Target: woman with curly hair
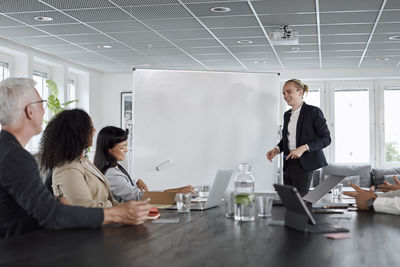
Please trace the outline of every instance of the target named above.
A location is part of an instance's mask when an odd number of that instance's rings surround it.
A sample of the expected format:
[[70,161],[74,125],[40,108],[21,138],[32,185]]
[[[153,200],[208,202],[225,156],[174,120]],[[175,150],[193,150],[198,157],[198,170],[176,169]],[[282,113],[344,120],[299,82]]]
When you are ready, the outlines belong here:
[[[111,191],[115,199],[121,202],[124,202],[130,200],[142,200],[143,191],[148,191],[146,184],[140,179],[133,181],[128,173],[118,162],[125,160],[126,153],[128,152],[127,143],[128,133],[122,129],[112,126],[107,126],[100,130],[97,138],[96,151],[94,159],[94,163],[99,170],[106,176],[111,186]],[[190,185],[179,188],[164,190],[169,192],[186,193],[195,193],[193,186]]]
[[95,130],[90,117],[85,111],[78,109],[62,111],[50,121],[45,130],[42,137],[40,146],[41,162],[42,168],[53,171],[52,182],[53,191],[56,197],[65,197],[73,205],[89,207],[111,207],[119,203],[113,199],[109,184],[106,178],[90,161],[83,156],[84,150],[92,145],[92,141]]

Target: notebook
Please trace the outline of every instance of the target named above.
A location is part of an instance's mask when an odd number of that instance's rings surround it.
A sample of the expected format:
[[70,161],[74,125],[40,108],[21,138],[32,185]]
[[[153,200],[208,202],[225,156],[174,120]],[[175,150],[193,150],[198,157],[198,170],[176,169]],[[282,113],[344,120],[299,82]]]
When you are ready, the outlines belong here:
[[300,231],[312,233],[321,233],[344,232],[348,232],[349,230],[345,228],[340,227],[326,223],[318,223],[313,216],[310,210],[305,202],[301,197],[299,193],[295,187],[286,185],[274,184],[274,186],[286,208],[285,225]]
[[[212,208],[217,206],[221,204],[221,201],[224,195],[224,193],[232,176],[233,172],[233,170],[219,170],[217,173],[213,183],[210,190],[209,195],[206,201],[207,202],[195,203],[191,203],[190,209],[196,211],[196,210],[200,210],[200,211]],[[173,206],[166,209],[176,209],[176,205]]]
[[327,179],[326,179],[319,183],[320,184],[302,198],[304,200],[310,203],[315,203],[319,200],[326,194],[334,187],[344,179],[346,177],[338,176],[331,176]]

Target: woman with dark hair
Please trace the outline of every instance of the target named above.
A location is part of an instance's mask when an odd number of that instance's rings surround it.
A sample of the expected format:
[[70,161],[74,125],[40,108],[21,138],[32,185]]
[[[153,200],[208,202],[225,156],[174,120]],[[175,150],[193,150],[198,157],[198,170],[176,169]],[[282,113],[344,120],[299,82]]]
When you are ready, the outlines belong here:
[[[148,191],[146,184],[140,179],[133,181],[128,173],[118,162],[125,160],[125,156],[128,151],[127,146],[127,141],[128,135],[123,129],[111,126],[107,126],[100,131],[97,138],[95,158],[94,159],[94,163],[99,170],[106,176],[110,184],[111,190],[115,199],[121,202],[132,200],[140,200],[142,197],[142,191]],[[170,191],[182,193],[195,193],[194,189],[191,185],[183,187],[164,191]]]
[[111,207],[119,203],[113,199],[110,190],[109,183],[102,173],[87,159],[83,156],[84,150],[92,145],[92,141],[95,130],[90,117],[85,111],[78,109],[64,111],[55,116],[48,124],[43,134],[40,146],[41,162],[42,168],[49,170],[53,170],[53,174],[52,178],[54,195],[57,197],[66,197],[72,205],[91,207]]

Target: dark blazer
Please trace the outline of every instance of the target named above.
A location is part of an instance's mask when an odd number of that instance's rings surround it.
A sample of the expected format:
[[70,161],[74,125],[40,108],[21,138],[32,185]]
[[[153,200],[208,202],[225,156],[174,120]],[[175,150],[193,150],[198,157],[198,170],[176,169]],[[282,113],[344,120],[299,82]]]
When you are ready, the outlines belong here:
[[[330,133],[326,123],[326,121],[321,110],[317,107],[303,103],[298,120],[296,132],[296,146],[298,147],[302,145],[307,144],[310,150],[304,153],[299,159],[301,165],[305,171],[309,172],[327,165],[326,159],[323,153],[322,149],[328,146],[331,142]],[[288,125],[292,111],[290,109],[284,113],[284,124],[282,132],[282,138],[279,143],[278,146],[281,152],[283,151],[284,155],[285,156],[289,154],[288,143]],[[284,159],[284,171],[286,168],[286,163]]]
[[34,231],[42,227],[50,229],[72,228],[85,227],[97,227],[101,226],[104,218],[103,210],[99,208],[87,208],[63,205],[57,201],[41,181],[37,164],[32,155],[22,147],[14,136],[3,129],[0,133],[0,239],[13,237],[25,233]]

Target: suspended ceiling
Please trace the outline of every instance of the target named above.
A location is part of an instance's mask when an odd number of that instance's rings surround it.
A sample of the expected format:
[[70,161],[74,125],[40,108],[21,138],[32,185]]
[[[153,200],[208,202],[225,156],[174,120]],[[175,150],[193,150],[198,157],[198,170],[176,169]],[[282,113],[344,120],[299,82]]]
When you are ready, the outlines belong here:
[[[135,68],[253,71],[280,71],[284,69],[339,69],[375,68],[400,69],[400,40],[389,40],[389,36],[400,36],[400,0],[247,0],[214,1],[210,0],[0,0],[0,36],[7,39],[45,52],[102,72],[125,72]],[[288,25],[299,34],[299,45],[272,45],[267,34],[283,25]],[[214,7],[227,7],[231,11],[223,13],[217,13],[210,10]],[[50,17],[53,21],[37,21],[36,17]]]

